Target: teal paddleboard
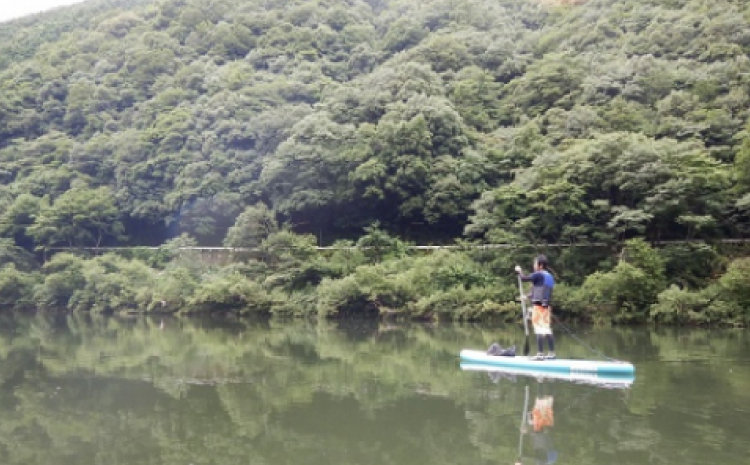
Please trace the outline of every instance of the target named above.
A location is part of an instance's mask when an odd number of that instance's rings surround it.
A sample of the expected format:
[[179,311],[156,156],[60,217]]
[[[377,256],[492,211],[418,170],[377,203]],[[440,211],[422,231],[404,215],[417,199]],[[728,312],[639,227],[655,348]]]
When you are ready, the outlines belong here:
[[483,365],[493,367],[521,370],[527,373],[551,374],[578,375],[612,377],[635,377],[635,367],[629,362],[564,359],[544,360],[536,360],[532,357],[522,356],[509,357],[505,356],[495,356],[489,355],[482,351],[464,349],[460,353],[460,360],[475,365]]
[[494,366],[486,364],[476,364],[468,362],[461,362],[460,367],[462,371],[482,372],[493,374],[495,373],[508,376],[523,376],[546,380],[551,379],[571,382],[578,384],[586,384],[600,387],[624,389],[632,387],[636,377],[626,375],[610,376],[593,374],[542,372],[527,370],[522,368],[502,367]]

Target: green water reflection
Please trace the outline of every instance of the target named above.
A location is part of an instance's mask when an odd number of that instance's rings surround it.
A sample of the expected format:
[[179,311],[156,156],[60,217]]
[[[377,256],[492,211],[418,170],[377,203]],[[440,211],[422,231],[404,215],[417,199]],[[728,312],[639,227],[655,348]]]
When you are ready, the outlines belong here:
[[[650,331],[645,329],[579,330],[581,338],[610,355],[636,364],[636,381],[630,389],[608,389],[587,385],[461,371],[457,355],[461,348],[482,348],[492,341],[521,341],[518,328],[502,329],[477,326],[423,326],[351,321],[342,323],[272,322],[90,318],[78,316],[0,317],[0,464],[200,465],[205,464],[515,464],[669,464],[746,463],[749,451],[746,428],[750,401],[750,338],[743,331]],[[574,357],[587,357],[587,349],[561,334],[558,353]]]

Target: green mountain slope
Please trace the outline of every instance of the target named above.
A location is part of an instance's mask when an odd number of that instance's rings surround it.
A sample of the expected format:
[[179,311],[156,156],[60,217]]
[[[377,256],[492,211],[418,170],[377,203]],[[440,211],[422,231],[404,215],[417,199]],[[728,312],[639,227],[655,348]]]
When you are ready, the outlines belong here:
[[206,244],[220,244],[240,213],[262,202],[299,231],[314,232],[325,243],[342,236],[355,237],[374,220],[395,233],[428,242],[467,236],[487,240],[606,240],[637,236],[653,239],[736,236],[746,232],[750,199],[750,140],[746,132],[750,86],[750,10],[743,1],[671,0],[599,0],[563,7],[523,0],[368,0],[157,0],[93,1],[30,19],[0,24],[0,235],[23,246],[134,243],[158,243],[180,232],[189,232]]

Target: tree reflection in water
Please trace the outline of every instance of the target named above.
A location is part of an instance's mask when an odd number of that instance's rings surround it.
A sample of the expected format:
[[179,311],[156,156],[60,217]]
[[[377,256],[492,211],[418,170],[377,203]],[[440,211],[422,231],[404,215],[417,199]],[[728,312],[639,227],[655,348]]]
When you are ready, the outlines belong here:
[[[519,461],[519,439],[524,438],[524,461],[543,459],[576,464],[707,463],[708,459],[740,464],[749,451],[741,432],[745,418],[735,407],[749,402],[750,367],[736,363],[749,348],[745,333],[695,331],[650,331],[632,328],[587,331],[586,340],[614,356],[636,362],[639,377],[630,389],[614,390],[568,382],[523,377],[490,379],[487,374],[461,371],[457,355],[462,348],[483,347],[500,332],[505,341],[519,336],[518,328],[503,329],[466,325],[406,325],[361,321],[250,321],[173,319],[101,318],[78,316],[1,316],[0,322],[0,455],[4,464],[208,464],[360,463],[505,464]],[[525,433],[520,436],[519,425],[528,385],[530,393],[524,416]],[[586,356],[569,341],[563,341],[572,358]]]

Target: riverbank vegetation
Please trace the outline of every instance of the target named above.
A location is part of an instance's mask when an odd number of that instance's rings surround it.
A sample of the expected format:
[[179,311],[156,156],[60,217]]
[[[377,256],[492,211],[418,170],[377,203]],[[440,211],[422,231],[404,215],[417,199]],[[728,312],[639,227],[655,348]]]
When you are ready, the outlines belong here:
[[[199,314],[222,313],[263,316],[337,318],[351,316],[427,320],[499,320],[515,323],[519,318],[518,288],[512,264],[528,262],[539,249],[525,248],[497,250],[467,247],[463,250],[417,251],[381,230],[372,228],[357,243],[340,242],[331,250],[316,250],[314,237],[281,230],[263,239],[258,248],[236,253],[232,264],[212,265],[203,262],[195,252],[178,246],[191,242],[182,236],[158,251],[136,249],[90,257],[61,251],[37,269],[25,264],[26,254],[6,258],[0,274],[0,303],[7,308],[62,310],[110,314],[117,313]],[[750,320],[750,281],[746,279],[750,266],[750,258],[730,259],[708,245],[676,245],[655,249],[640,239],[629,240],[615,260],[609,251],[592,248],[543,250],[557,263],[556,314],[562,319],[609,324],[652,323],[727,326],[746,326]]]
[[[512,267],[543,250],[552,256],[561,284],[556,296],[561,314],[593,321],[745,325],[749,314],[744,255],[710,244],[747,235],[750,222],[750,6],[734,0],[592,0],[587,2],[342,0],[214,1],[208,9],[201,0],[94,0],[78,6],[4,24],[0,34],[0,303],[13,308],[66,308],[82,311],[238,312],[332,316],[358,313],[433,319],[518,318]],[[413,243],[600,244],[604,247],[545,250],[526,246],[503,252],[473,249],[425,254],[405,247]],[[257,249],[229,266],[204,266],[177,251],[179,244],[222,245]],[[56,247],[165,245],[160,252],[85,256],[41,252]],[[665,240],[704,240],[685,246],[650,247]],[[315,245],[362,246],[319,252]]]

